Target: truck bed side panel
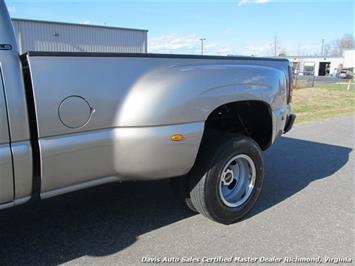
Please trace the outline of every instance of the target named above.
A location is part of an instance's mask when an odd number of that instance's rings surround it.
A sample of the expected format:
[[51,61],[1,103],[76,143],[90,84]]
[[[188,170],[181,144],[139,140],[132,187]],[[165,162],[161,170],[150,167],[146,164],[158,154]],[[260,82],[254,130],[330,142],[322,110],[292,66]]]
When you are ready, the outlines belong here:
[[[64,190],[73,186],[98,179],[114,176],[119,180],[148,179],[170,177],[185,174],[190,170],[195,160],[204,129],[204,122],[214,109],[226,103],[246,100],[271,101],[274,108],[283,108],[286,84],[287,63],[283,61],[234,60],[187,58],[123,57],[93,56],[80,57],[68,55],[64,56],[28,56],[34,96],[41,156],[42,192],[47,193],[56,189]],[[177,133],[186,135],[182,143],[172,143],[170,137]],[[279,91],[278,96],[268,98],[267,91]]]

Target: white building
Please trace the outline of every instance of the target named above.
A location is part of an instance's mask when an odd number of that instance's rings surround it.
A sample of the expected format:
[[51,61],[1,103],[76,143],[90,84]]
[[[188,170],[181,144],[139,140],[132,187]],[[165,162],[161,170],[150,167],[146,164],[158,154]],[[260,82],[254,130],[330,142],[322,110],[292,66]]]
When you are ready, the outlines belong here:
[[355,49],[351,49],[347,50],[344,50],[342,57],[334,57],[312,56],[292,56],[286,57],[291,63],[293,67],[294,73],[298,73],[302,75],[309,75],[322,76],[335,75],[340,68],[349,68],[353,70],[355,67]]
[[301,56],[297,57],[286,57],[292,64],[293,69],[295,74],[296,73],[305,75],[326,76],[335,74],[339,68],[343,63],[343,57],[325,57],[305,56]]
[[64,52],[98,52],[143,53],[147,53],[147,30],[123,28],[79,24],[55,22],[18,19],[12,19],[16,33],[19,47],[21,53],[28,51],[41,51]]
[[346,49],[348,50],[344,50],[343,55],[344,59],[343,66],[345,68],[355,68],[355,49]]

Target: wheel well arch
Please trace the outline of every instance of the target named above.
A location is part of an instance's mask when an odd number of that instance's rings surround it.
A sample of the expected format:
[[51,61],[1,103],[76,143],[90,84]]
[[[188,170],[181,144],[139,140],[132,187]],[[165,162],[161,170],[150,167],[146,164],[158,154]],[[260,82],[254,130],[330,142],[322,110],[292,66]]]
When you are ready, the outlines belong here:
[[272,112],[269,104],[265,102],[256,100],[250,100],[246,101],[240,101],[227,103],[220,106],[215,109],[210,113],[205,122],[205,133],[210,130],[216,130],[228,133],[242,133],[250,137],[256,141],[263,150],[265,150],[271,145],[273,132]]

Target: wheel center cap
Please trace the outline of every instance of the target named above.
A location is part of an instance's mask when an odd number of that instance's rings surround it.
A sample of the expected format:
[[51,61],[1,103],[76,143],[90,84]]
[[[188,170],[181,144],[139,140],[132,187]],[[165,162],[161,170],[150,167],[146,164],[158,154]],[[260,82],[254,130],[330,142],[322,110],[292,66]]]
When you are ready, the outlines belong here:
[[231,184],[233,181],[233,171],[231,169],[227,169],[224,173],[222,177],[222,181],[223,185],[227,186]]

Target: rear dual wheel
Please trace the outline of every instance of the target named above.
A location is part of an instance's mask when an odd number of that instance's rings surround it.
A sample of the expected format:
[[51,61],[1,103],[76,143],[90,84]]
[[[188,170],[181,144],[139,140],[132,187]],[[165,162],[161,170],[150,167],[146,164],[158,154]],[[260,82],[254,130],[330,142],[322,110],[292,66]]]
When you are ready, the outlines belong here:
[[260,193],[264,177],[264,164],[261,150],[258,144],[250,138],[243,135],[219,134],[213,134],[204,139],[195,164],[190,173],[185,177],[179,179],[183,193],[183,199],[192,211],[196,211],[213,220],[225,224],[229,224],[237,221],[243,218],[251,209],[254,205]]

